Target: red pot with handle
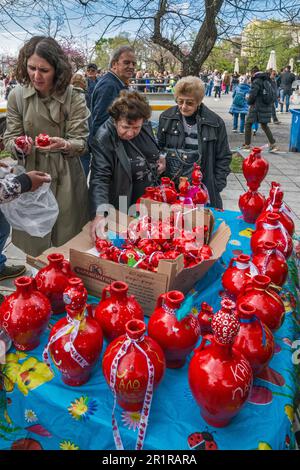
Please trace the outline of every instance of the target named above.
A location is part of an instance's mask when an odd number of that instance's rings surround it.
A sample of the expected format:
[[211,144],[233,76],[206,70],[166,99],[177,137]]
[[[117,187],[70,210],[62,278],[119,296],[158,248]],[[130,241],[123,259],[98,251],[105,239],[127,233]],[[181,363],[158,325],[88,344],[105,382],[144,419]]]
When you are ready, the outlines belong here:
[[[193,395],[200,408],[201,415],[210,426],[221,427],[228,425],[231,420],[241,409],[247,400],[252,386],[253,378],[252,370],[248,360],[238,351],[233,348],[233,342],[239,330],[239,323],[235,315],[230,313],[218,312],[214,317],[212,323],[213,335],[205,337],[200,345],[196,350],[189,364],[188,377],[190,387]],[[208,346],[207,342],[208,338],[211,342]]]
[[82,313],[86,306],[87,299],[88,295],[86,288],[84,286],[83,282],[80,278],[76,277],[69,278],[69,283],[68,287],[64,290],[63,297],[64,302],[66,306],[69,316],[73,318]]
[[161,179],[161,183],[160,190],[161,200],[166,203],[171,204],[175,203],[177,200],[177,193],[176,191],[174,182],[169,179],[171,178],[166,177],[162,177]]
[[65,260],[63,255],[58,253],[54,253],[47,256],[49,263],[46,267],[40,269],[35,278],[38,290],[48,298],[51,304],[53,314],[60,314],[65,311],[65,307],[63,299],[63,293],[65,289],[69,284],[69,278],[76,276],[71,270],[69,262]]
[[0,326],[11,339],[18,350],[23,351],[29,351],[37,347],[40,343],[40,338],[47,326],[51,315],[51,306],[49,300],[40,292],[36,288],[34,279],[26,276],[23,276],[16,279],[14,282],[17,291],[6,297],[0,307]]
[[114,391],[118,402],[121,407],[127,411],[138,411],[142,408],[149,384],[155,387],[160,383],[164,375],[165,369],[165,359],[164,354],[160,346],[150,337],[145,335],[146,330],[146,326],[144,322],[138,319],[134,319],[127,322],[125,328],[126,334],[115,339],[107,348],[104,354],[102,364],[103,373],[106,381]]
[[259,319],[269,327],[271,331],[276,331],[282,324],[284,320],[285,308],[283,303],[279,295],[274,290],[270,288],[271,278],[265,275],[255,275],[246,287],[243,294],[237,298],[237,308],[243,303],[245,303],[256,308],[256,314]]
[[281,223],[279,214],[271,212],[266,215],[266,221],[261,223],[252,235],[250,243],[251,244],[251,248],[254,254],[263,246],[266,241],[271,242],[275,242],[277,245],[277,249],[281,251],[284,255],[286,259],[290,257],[292,253],[293,247],[293,243],[291,237]]
[[242,213],[245,222],[250,223],[255,223],[258,217],[261,213],[265,205],[265,198],[260,192],[250,190],[245,193],[239,197],[239,207]]
[[274,338],[270,330],[256,315],[256,308],[244,302],[239,304],[237,314],[240,324],[240,329],[234,340],[233,347],[247,358],[252,368],[254,376],[262,372],[267,366],[271,360],[274,354],[274,350],[275,346],[274,342]]
[[105,338],[110,341],[125,333],[126,331],[125,326],[128,321],[134,319],[143,321],[144,317],[142,308],[133,295],[128,295],[128,286],[125,282],[115,281],[103,289],[101,299],[95,312],[95,319],[101,327]]
[[[241,254],[237,257],[231,259],[228,267],[224,273],[222,277],[222,283],[224,288],[228,294],[234,298],[238,297],[241,293],[243,289],[246,282],[251,277],[250,270],[250,256],[245,254]],[[258,274],[258,271],[255,273]]]
[[191,313],[180,320],[177,319],[176,312],[181,306],[185,298],[183,293],[179,291],[172,291],[159,295],[155,310],[151,316],[148,325],[148,332],[150,337],[157,341],[164,351],[166,358],[166,363],[168,368],[179,368],[184,365],[187,357],[191,352],[195,346],[200,336],[200,326],[197,318]]
[[201,332],[201,336],[204,336],[212,333],[212,329],[211,324],[213,318],[214,312],[212,307],[206,302],[202,302],[201,307],[201,309],[199,313],[198,318],[199,323]]
[[277,243],[270,241],[265,241],[262,246],[258,248],[257,252],[253,257],[252,263],[258,268],[259,274],[270,276],[272,283],[278,286],[283,286],[287,278],[288,274],[288,266],[285,257],[281,251],[277,247]]
[[248,185],[249,189],[253,191],[257,191],[261,183],[266,176],[268,172],[269,167],[269,163],[262,157],[261,153],[261,149],[258,147],[254,147],[248,157],[244,159],[242,167],[244,175]]
[[284,205],[282,204],[274,204],[268,206],[268,210],[263,211],[260,215],[256,221],[256,227],[260,227],[262,223],[267,222],[267,218],[268,214],[273,212],[274,213],[279,214],[280,218],[279,220],[284,227],[286,229],[290,236],[293,236],[295,229],[295,225],[293,220],[289,213],[285,209]]

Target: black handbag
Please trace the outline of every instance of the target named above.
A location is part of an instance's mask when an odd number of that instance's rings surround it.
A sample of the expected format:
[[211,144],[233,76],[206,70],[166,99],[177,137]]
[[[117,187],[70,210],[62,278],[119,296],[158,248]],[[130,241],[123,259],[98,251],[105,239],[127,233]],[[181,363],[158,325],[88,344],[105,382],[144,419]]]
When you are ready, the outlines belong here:
[[179,178],[183,176],[191,179],[192,172],[194,167],[194,163],[200,164],[201,158],[199,152],[181,149],[166,149],[166,174],[177,186],[179,182]]

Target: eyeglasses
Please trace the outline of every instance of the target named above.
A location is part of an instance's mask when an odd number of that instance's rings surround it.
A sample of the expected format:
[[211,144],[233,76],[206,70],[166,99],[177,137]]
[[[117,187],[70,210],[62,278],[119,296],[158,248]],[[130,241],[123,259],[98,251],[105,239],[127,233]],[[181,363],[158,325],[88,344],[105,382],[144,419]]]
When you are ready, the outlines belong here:
[[185,99],[177,99],[176,101],[179,106],[184,106],[182,105],[186,104],[186,106],[191,107],[195,106],[197,104],[196,101],[188,99],[184,100]]

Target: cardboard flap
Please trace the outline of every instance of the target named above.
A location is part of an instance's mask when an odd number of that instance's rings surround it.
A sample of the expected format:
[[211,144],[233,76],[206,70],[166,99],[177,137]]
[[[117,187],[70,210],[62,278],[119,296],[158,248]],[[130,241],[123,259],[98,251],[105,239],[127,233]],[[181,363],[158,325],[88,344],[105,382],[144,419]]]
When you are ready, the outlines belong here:
[[209,244],[213,251],[213,259],[217,259],[222,255],[226,248],[226,246],[230,238],[231,232],[229,226],[223,221],[220,225],[218,229],[213,235],[211,240]]

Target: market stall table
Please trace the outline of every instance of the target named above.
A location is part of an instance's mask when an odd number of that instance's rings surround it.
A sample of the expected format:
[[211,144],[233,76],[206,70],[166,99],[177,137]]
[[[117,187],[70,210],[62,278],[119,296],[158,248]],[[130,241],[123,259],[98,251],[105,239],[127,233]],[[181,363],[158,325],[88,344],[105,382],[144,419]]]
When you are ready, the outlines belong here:
[[[297,266],[299,260],[293,256],[289,261],[289,278],[281,293],[286,309],[285,322],[275,335],[276,351],[267,371],[255,380],[250,398],[242,410],[226,428],[213,428],[204,421],[188,385],[188,363],[181,369],[167,369],[164,379],[154,394],[144,449],[192,450],[271,449],[294,449],[294,438],[292,430],[293,412],[298,391],[297,375],[299,371],[295,339],[299,339],[300,323],[299,299],[297,295],[299,286]],[[11,380],[4,380],[5,391],[1,390],[0,449],[16,449],[20,448],[52,450],[101,450],[115,449],[111,423],[113,396],[103,377],[101,363],[103,352],[90,380],[82,387],[72,387],[64,385],[56,368],[54,377],[42,360],[42,353],[49,335],[48,329],[42,338],[42,344],[36,349],[27,353],[17,352],[12,348],[7,355],[3,371]],[[220,306],[222,288],[221,276],[232,257],[242,252],[250,253],[250,236],[254,226],[244,223],[239,213],[230,211],[214,211],[217,226],[224,219],[230,227],[232,234],[225,253],[201,281],[195,285],[195,307],[199,308],[204,300],[213,306],[215,312]],[[139,413],[116,409],[119,428],[125,449],[135,449]],[[51,318],[52,326],[61,315]],[[96,298],[89,298],[89,302],[97,302]]]

